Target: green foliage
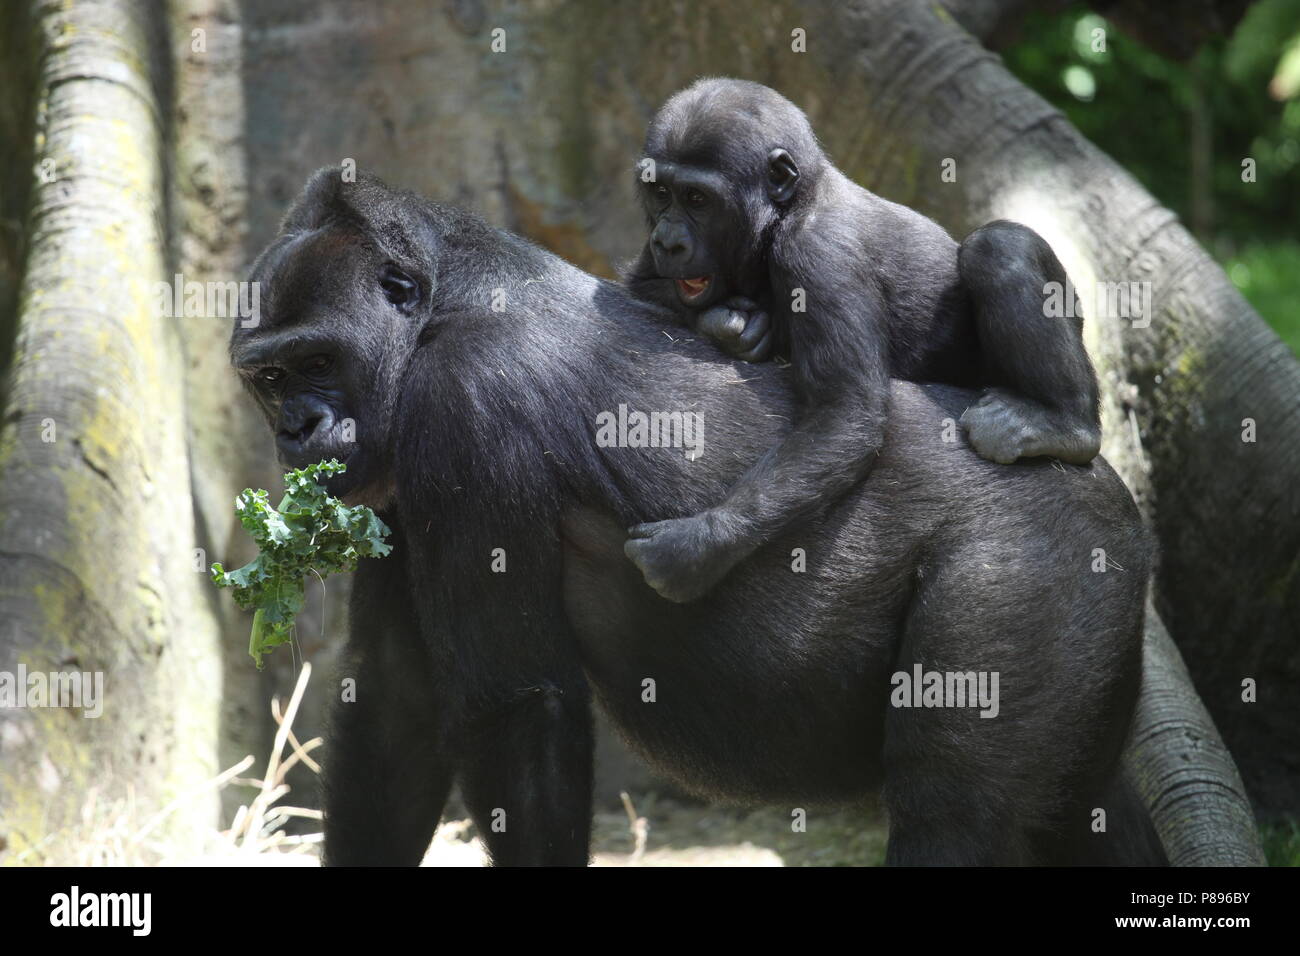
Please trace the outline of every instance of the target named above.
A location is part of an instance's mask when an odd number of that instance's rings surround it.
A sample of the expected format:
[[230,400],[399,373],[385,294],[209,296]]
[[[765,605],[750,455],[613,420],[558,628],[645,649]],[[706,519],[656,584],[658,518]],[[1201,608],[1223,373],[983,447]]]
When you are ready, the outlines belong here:
[[[1300,39],[1300,0],[1260,0],[1230,37],[1209,42],[1188,64],[1165,59],[1079,4],[1060,14],[1034,13],[1026,18],[1022,29],[1002,55],[1011,71],[1063,111],[1074,125],[1139,179],[1164,204],[1187,217],[1192,191],[1191,134],[1193,110],[1205,109],[1211,134],[1213,164],[1208,184],[1215,198],[1214,235],[1200,237],[1207,242],[1240,242],[1272,236],[1291,236],[1292,225],[1300,215],[1300,102],[1288,101],[1291,49]],[[1242,183],[1240,162],[1248,156],[1257,161],[1257,182]],[[1104,28],[1104,51],[1094,50],[1093,33]]]
[[1281,338],[1300,356],[1300,241],[1278,241],[1269,243],[1250,243],[1224,262],[1225,270],[1235,285],[1259,312],[1268,319]]
[[[1281,267],[1294,261],[1294,227],[1300,219],[1300,0],[1258,0],[1230,36],[1211,41],[1187,64],[1166,59],[1078,3],[1061,12],[1036,12],[1027,16],[1002,53],[1008,69],[1061,110],[1080,131],[1135,176],[1161,203],[1177,212],[1225,267],[1244,262],[1251,281],[1237,283],[1251,303],[1300,355],[1295,329],[1300,322],[1300,270]],[[1193,156],[1198,121],[1209,134],[1201,168]],[[1255,182],[1243,181],[1243,159],[1255,161]]]
[[328,477],[346,471],[346,466],[333,459],[285,474],[286,494],[276,509],[269,506],[268,491],[245,489],[234,502],[241,524],[258,545],[260,553],[251,563],[227,573],[219,562],[212,565],[213,582],[220,588],[233,588],[233,598],[242,609],[255,609],[249,651],[260,670],[263,666],[262,655],[274,647],[291,641],[293,621],[303,606],[306,574],[313,571],[322,578],[331,573],[353,571],[360,557],[384,557],[392,550],[385,540],[391,530],[366,506],[349,507],[327,493],[316,476]]
[[1295,818],[1288,817],[1276,822],[1265,824],[1260,827],[1262,843],[1266,859],[1270,866],[1300,866],[1300,825]]

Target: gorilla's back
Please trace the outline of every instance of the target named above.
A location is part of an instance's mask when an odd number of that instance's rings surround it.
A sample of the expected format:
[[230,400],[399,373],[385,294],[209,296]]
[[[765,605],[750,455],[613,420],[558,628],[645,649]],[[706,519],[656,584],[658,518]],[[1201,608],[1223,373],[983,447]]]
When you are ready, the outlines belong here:
[[[607,377],[592,383],[594,409],[693,412],[703,421],[703,453],[692,462],[680,448],[599,448],[600,462],[614,477],[618,501],[585,501],[565,514],[565,602],[597,697],[632,743],[664,772],[710,797],[749,800],[792,798],[814,790],[852,800],[874,788],[881,765],[861,757],[879,753],[893,673],[919,662],[1001,674],[1002,732],[1016,746],[1016,718],[1050,712],[1061,735],[1090,724],[1073,706],[1097,709],[1097,701],[1135,695],[1149,545],[1129,492],[1102,458],[1083,468],[1041,460],[998,466],[970,450],[955,422],[977,394],[954,387],[893,381],[885,449],[869,476],[845,497],[779,535],[732,571],[712,593],[689,605],[670,604],[652,591],[621,551],[627,523],[691,513],[711,503],[786,430],[796,410],[782,368],[730,362],[683,330],[662,323],[652,310],[636,315],[620,300],[594,320]],[[642,681],[656,678],[660,702],[671,694],[672,708],[645,705]],[[731,731],[708,739],[683,731],[703,722]]]

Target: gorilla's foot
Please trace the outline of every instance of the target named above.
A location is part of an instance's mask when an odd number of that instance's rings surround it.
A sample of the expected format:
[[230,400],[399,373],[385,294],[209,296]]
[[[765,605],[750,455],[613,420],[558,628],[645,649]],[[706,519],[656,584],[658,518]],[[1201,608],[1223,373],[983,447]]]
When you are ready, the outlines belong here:
[[959,420],[966,430],[971,446],[984,458],[1002,464],[1009,464],[1021,458],[1044,456],[1079,465],[1087,464],[1099,453],[1100,433],[1096,426],[1084,420],[1074,421],[1071,417],[1018,394],[1000,389],[989,389],[976,404],[966,410]]

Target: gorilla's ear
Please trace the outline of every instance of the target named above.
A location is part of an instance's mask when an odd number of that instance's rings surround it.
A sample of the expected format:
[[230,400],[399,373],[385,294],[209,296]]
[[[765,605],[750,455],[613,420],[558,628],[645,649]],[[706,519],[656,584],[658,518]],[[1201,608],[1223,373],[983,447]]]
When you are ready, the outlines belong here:
[[341,167],[324,167],[314,173],[286,213],[281,224],[281,233],[292,233],[310,231],[337,217],[345,206],[341,193],[343,183]]
[[768,154],[768,190],[771,200],[778,205],[783,205],[789,202],[794,196],[799,178],[799,171],[793,159],[787,151],[781,148],[775,148]]
[[312,175],[284,217],[281,227],[283,233],[303,232],[343,222],[377,234],[394,228],[393,222],[399,218],[404,206],[403,197],[374,176],[360,174],[345,180],[342,167],[322,167]]
[[381,281],[385,294],[393,304],[408,312],[437,287],[436,265],[439,234],[431,225],[426,202],[416,195],[395,191],[373,175],[363,174],[344,181],[342,167],[324,167],[313,174],[287,213],[281,225],[281,233],[286,235],[335,226],[356,230],[375,244],[382,253],[398,264],[390,267]]

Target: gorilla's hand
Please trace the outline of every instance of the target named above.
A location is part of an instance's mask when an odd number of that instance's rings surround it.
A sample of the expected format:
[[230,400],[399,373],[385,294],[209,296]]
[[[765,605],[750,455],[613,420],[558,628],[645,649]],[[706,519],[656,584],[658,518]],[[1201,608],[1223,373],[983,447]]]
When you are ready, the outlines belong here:
[[768,313],[761,311],[753,301],[742,297],[733,297],[723,304],[704,311],[696,319],[696,331],[714,340],[729,355],[747,362],[762,362],[770,357],[772,346],[771,322]]
[[629,529],[629,539],[624,546],[625,553],[642,572],[647,583],[666,599],[679,603],[690,602],[704,595],[744,556],[744,549],[735,547],[722,532],[724,525],[713,512],[707,511],[697,515],[637,525]]

